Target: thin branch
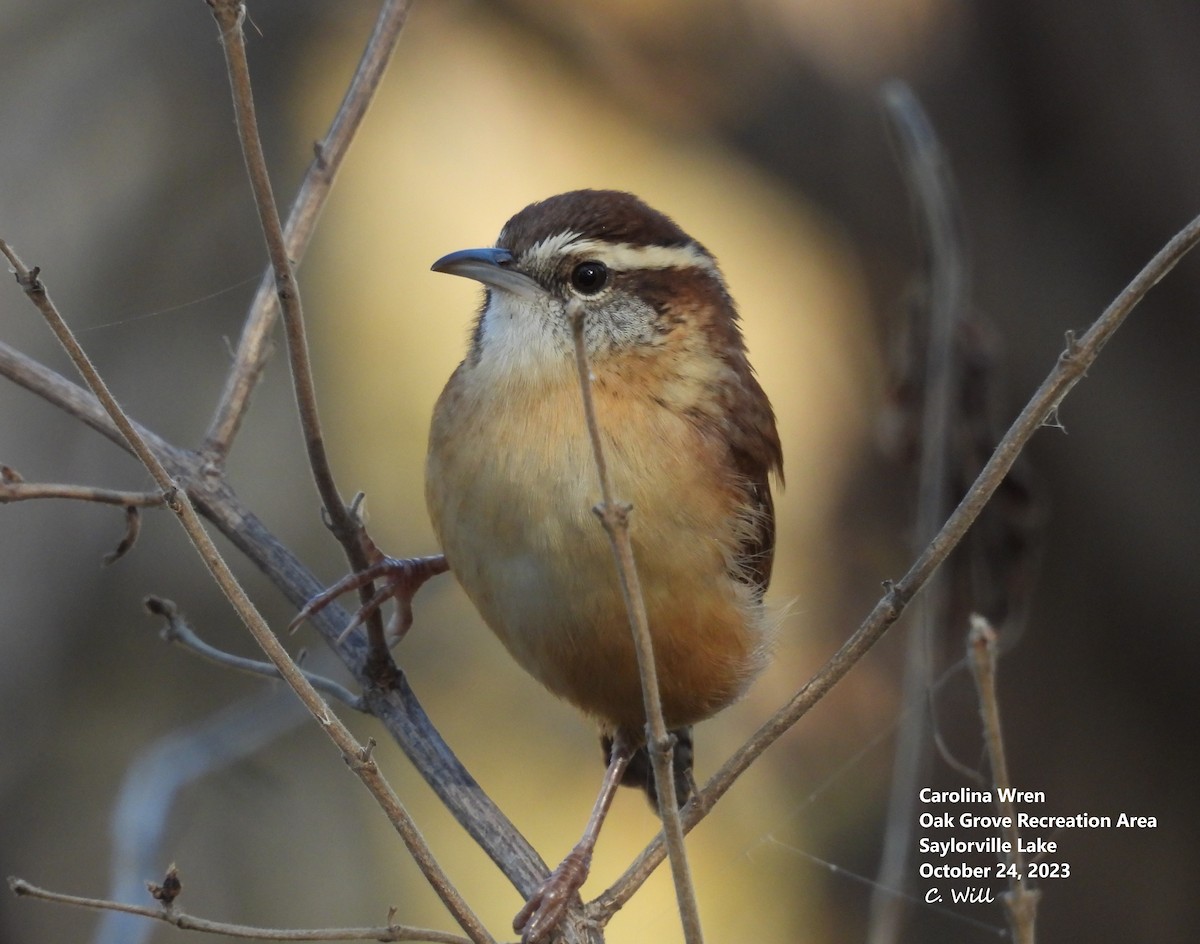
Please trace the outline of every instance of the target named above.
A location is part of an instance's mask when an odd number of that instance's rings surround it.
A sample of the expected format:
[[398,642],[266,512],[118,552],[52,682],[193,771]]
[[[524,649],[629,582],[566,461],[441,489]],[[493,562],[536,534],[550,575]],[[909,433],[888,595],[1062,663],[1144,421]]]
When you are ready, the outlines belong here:
[[55,308],[39,278],[40,268],[27,269],[5,240],[0,239],[0,251],[13,267],[18,283],[39,311],[131,450],[148,470],[161,490],[163,502],[179,514],[178,487],[157,459],[148,444],[137,432]]
[[286,329],[296,397],[309,456],[319,492],[336,526],[344,526],[346,510],[334,484],[317,413],[314,384],[301,307],[299,288],[288,252],[259,134],[242,26],[245,18],[245,6],[243,0],[209,0],[218,26],[232,90],[236,124],[246,166],[272,269],[276,292]]
[[576,364],[587,426],[599,479],[602,501],[594,510],[602,522],[611,543],[636,650],[647,720],[649,753],[653,764],[659,811],[663,824],[685,940],[690,944],[701,944],[703,938],[694,886],[687,857],[673,771],[673,738],[666,729],[646,608],[634,557],[628,524],[632,506],[614,499],[595,410],[590,368],[584,339],[585,310],[578,300],[572,300],[566,309],[573,336]]
[[[385,0],[353,78],[324,138],[314,147],[315,154],[293,202],[284,231],[286,254],[297,266],[305,254],[319,216],[350,145],[371,104],[396,47],[411,6],[411,0]],[[278,313],[273,270],[266,270],[248,314],[232,367],[201,452],[213,462],[220,462],[228,452],[271,351],[270,336]]]
[[[94,394],[8,345],[0,340],[0,373],[14,383],[41,397],[102,435],[126,451],[131,451],[129,446],[109,417]],[[161,454],[164,448],[175,450],[162,439],[143,427],[138,427],[139,433]]]
[[469,939],[456,934],[411,926],[390,924],[386,926],[373,928],[277,929],[248,926],[211,920],[194,916],[170,907],[139,906],[120,902],[70,895],[41,888],[19,878],[9,878],[9,885],[14,894],[69,906],[135,915],[160,921],[178,928],[245,939],[277,941],[324,941],[353,940],[395,942],[417,941],[438,944],[471,944]]
[[[282,677],[276,666],[271,663],[238,656],[214,647],[199,637],[180,613],[173,602],[152,596],[145,599],[144,604],[149,613],[163,617],[166,623],[160,634],[162,639],[217,665],[250,675],[278,679]],[[366,712],[367,708],[363,698],[354,694],[338,683],[323,676],[302,669],[300,670],[315,689],[341,702],[358,712]]]
[[[912,90],[900,80],[886,83],[881,97],[900,151],[899,157],[927,253],[928,281],[928,345],[926,353],[915,536],[916,550],[932,539],[945,516],[950,497],[949,468],[951,425],[958,374],[955,352],[955,333],[968,303],[968,277],[960,214],[950,168],[932,126]],[[947,602],[944,581],[934,579],[917,604],[918,613],[909,624],[902,694],[902,722],[898,731],[882,854],[871,900],[867,940],[873,944],[889,944],[899,939],[907,900],[889,891],[903,886],[911,849],[917,787],[927,770],[931,744],[931,715],[927,710],[932,676],[932,646],[937,628],[944,622]]]
[[84,501],[121,506],[125,509],[126,531],[116,548],[104,555],[103,560],[106,565],[110,565],[125,555],[135,544],[140,533],[141,522],[140,507],[161,506],[164,500],[161,493],[133,492],[57,483],[27,483],[9,466],[0,466],[0,503],[53,498]]
[[[1200,240],[1200,217],[1196,217],[1165,245],[1115,299],[1080,339],[1068,332],[1066,349],[1060,354],[1057,363],[1017,417],[958,506],[935,537],[899,581],[887,584],[886,592],[860,626],[832,658],[721,767],[683,812],[684,829],[692,828],[756,758],[810,710],[884,635],[970,528],[1029,440],[1042,426],[1052,422],[1061,404],[1135,306]],[[662,834],[649,844],[627,871],[588,907],[592,913],[601,917],[612,914],[625,903],[665,857]]]
[[[527,899],[550,873],[543,859],[462,764],[431,721],[401,671],[386,688],[370,684],[366,646],[361,637],[352,635],[340,644],[336,641],[351,617],[341,606],[331,605],[310,621],[363,687],[371,713],[380,721],[451,814]],[[181,449],[134,422],[139,435],[148,442],[175,479],[185,485],[196,508],[299,609],[325,587],[241,500],[228,483],[199,454]],[[92,393],[0,341],[0,374],[100,433],[119,447],[132,451]]]
[[131,448],[163,491],[166,504],[176,515],[211,574],[265,653],[341,752],[351,768],[376,798],[436,893],[470,937],[479,943],[493,940],[440,867],[411,818],[373,760],[315,690],[270,629],[233,574],[200,521],[186,492],[180,488],[120,407],[50,299],[38,277],[39,269],[28,270],[2,239],[0,249],[13,266],[19,282],[42,315]]
[[[127,507],[154,507],[163,505],[163,498],[160,493],[117,490],[90,486],[56,483],[34,483],[12,478],[0,471],[0,503],[47,499],[60,499],[75,500]],[[10,471],[7,466],[4,471]]]
[[967,650],[979,697],[984,736],[994,783],[997,789],[997,807],[1009,826],[1005,830],[1008,847],[1006,861],[1010,865],[1009,890],[1003,898],[1016,944],[1034,944],[1036,915],[1041,892],[1030,887],[1026,874],[1025,859],[1021,849],[1000,721],[999,704],[995,685],[997,636],[985,617],[973,614],[970,619]]
[[[296,403],[312,475],[325,510],[327,525],[342,546],[353,571],[362,571],[370,564],[360,543],[361,522],[342,499],[335,482],[322,431],[298,285],[282,227],[259,134],[243,31],[245,8],[243,0],[208,0],[218,27],[231,88],[237,130],[275,282],[275,288],[283,320]],[[381,682],[387,680],[396,671],[385,638],[382,618],[376,610],[366,620],[369,649]],[[375,596],[372,586],[366,585],[359,591],[364,606]]]

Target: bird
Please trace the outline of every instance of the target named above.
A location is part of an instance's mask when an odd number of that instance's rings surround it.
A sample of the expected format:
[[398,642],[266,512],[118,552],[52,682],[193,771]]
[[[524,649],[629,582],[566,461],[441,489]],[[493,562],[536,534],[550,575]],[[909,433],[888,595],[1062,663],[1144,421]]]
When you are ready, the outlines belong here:
[[659,799],[646,743],[647,718],[630,620],[608,539],[593,510],[601,495],[582,402],[570,313],[580,312],[596,422],[614,494],[631,506],[630,537],[648,619],[664,720],[675,739],[673,778],[681,807],[694,790],[691,728],[736,701],[768,663],[774,629],[763,598],[770,580],[776,539],[771,480],[782,486],[782,451],[773,409],[750,365],[736,307],[714,255],[667,216],[628,192],[584,189],[529,204],[506,222],[493,247],[459,250],[436,260],[432,270],[479,281],[485,290],[464,358],[447,381],[433,411],[426,464],[426,500],[430,517],[450,570],[485,622],[518,664],[553,694],[578,708],[598,725],[607,768],[599,799],[582,840],[515,917],[514,928],[530,944],[547,939],[584,881],[601,822],[618,784],[643,788],[653,804]]

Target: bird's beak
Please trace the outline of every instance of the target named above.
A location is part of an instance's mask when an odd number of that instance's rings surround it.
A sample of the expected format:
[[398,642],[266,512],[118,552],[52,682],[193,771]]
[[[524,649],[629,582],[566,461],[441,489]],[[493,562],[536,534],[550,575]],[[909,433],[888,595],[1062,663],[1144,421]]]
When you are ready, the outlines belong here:
[[514,259],[509,250],[498,248],[463,249],[441,257],[431,267],[432,271],[467,277],[478,281],[491,288],[499,289],[524,298],[534,299],[546,294],[535,280],[513,268]]

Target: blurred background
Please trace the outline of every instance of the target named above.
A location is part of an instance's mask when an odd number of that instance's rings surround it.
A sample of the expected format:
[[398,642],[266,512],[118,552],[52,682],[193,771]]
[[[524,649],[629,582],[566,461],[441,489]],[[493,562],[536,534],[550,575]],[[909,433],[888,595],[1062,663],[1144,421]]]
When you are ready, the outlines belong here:
[[[976,309],[991,324],[986,363],[1005,426],[1059,356],[1065,330],[1084,328],[1169,237],[1200,210],[1200,8],[1186,0],[1041,0],[656,0],[417,3],[386,81],[344,168],[301,276],[330,448],[343,492],[366,491],[371,534],[393,555],[434,553],[420,488],[429,411],[463,350],[479,291],[427,271],[441,253],[490,243],[507,217],[531,201],[578,186],[628,188],[671,215],[718,256],[742,312],[752,359],[777,410],[786,453],[773,603],[782,614],[778,658],[747,699],[698,730],[698,773],[704,778],[835,650],[912,558],[916,481],[905,454],[903,401],[888,371],[924,255],[878,100],[885,79],[907,79],[928,109],[958,178]],[[139,813],[165,817],[162,849],[136,878],[157,880],[172,860],[182,869],[185,909],[210,918],[286,927],[384,924],[390,905],[404,922],[450,926],[389,827],[321,734],[270,701],[264,686],[164,647],[140,600],[151,593],[175,600],[210,642],[248,656],[255,651],[168,515],[148,513],[135,551],[107,569],[100,562],[124,532],[119,511],[49,500],[0,507],[0,871],[67,892],[105,896]],[[1200,818],[1195,806],[1200,527],[1197,487],[1200,259],[1188,259],[1152,293],[1060,412],[1064,431],[1042,430],[1028,451],[1029,520],[1045,527],[1022,535],[1020,579],[999,679],[1011,770],[1018,787],[1047,792],[1045,812],[1156,815],[1156,830],[1064,831],[1053,835],[1073,877],[1044,885],[1040,940],[1177,941],[1199,922]],[[0,233],[42,277],[118,396],[139,421],[184,447],[200,443],[265,257],[241,164],[216,28],[204,4],[7,0],[0,12]],[[903,624],[744,777],[690,840],[705,929],[711,941],[862,941],[882,841],[907,629]],[[448,577],[420,594],[416,626],[397,654],[421,700],[462,760],[550,862],[557,862],[578,836],[602,772],[594,731],[510,663]],[[278,198],[286,205],[342,94],[377,10],[367,2],[254,2],[247,29],[259,111]],[[273,360],[229,463],[233,487],[324,581],[345,566],[320,524],[282,359]],[[109,443],[7,381],[0,386],[0,459],[29,479],[145,489],[146,473]],[[385,742],[377,755],[452,877],[491,927],[502,933],[521,902],[445,812],[397,749]],[[968,766],[980,766],[978,718],[957,629],[937,650],[937,730]],[[98,916],[0,895],[0,938],[16,942],[93,938]],[[993,941],[1005,928],[999,905],[935,909],[912,902],[901,941]],[[645,801],[626,790],[601,840],[588,892],[606,888],[656,830]],[[608,929],[610,942],[680,939],[663,869]],[[17,286],[0,287],[0,341],[74,376]],[[242,757],[166,787],[214,742],[209,722],[221,714],[217,745],[260,734]],[[234,555],[251,594],[276,626],[293,615],[276,591]],[[921,781],[945,789],[969,784],[938,758]],[[368,719],[352,718],[360,737],[379,735]],[[904,893],[925,892],[910,865]]]

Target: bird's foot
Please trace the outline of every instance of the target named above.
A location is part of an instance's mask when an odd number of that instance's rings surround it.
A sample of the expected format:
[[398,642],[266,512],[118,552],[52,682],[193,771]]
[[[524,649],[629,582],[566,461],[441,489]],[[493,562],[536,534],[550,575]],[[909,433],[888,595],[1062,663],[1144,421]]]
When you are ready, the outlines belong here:
[[590,865],[591,852],[576,847],[536,890],[513,920],[513,930],[522,935],[522,944],[540,944],[548,938],[561,921],[569,905],[578,898],[578,891],[588,876]]
[[449,567],[443,555],[401,559],[378,555],[377,559],[365,570],[346,576],[309,600],[289,625],[289,631],[293,630],[309,617],[319,612],[340,596],[377,581],[381,582],[380,588],[357,612],[339,637],[339,642],[362,623],[390,599],[396,600],[396,609],[385,630],[385,636],[390,647],[396,645],[405,635],[412,623],[412,600],[419,588],[429,579],[447,571]]

